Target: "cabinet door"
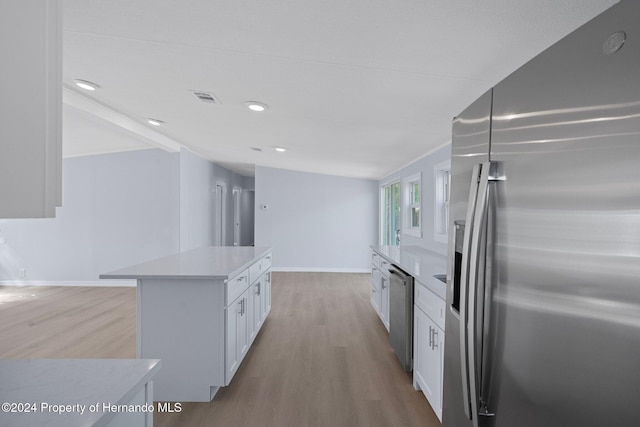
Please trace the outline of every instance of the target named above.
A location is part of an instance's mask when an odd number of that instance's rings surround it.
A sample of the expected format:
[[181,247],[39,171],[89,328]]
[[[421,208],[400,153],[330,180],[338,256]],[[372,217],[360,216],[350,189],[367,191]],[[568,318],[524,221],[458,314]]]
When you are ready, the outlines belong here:
[[237,331],[237,341],[239,358],[240,362],[247,352],[249,348],[250,340],[249,308],[249,290],[247,289],[241,298],[242,302],[242,307],[238,318]]
[[382,275],[381,276],[381,305],[380,303],[381,318],[388,332],[389,330],[389,279]]
[[225,309],[226,331],[225,353],[226,357],[225,382],[228,385],[239,364],[238,341],[237,330],[239,317],[242,310],[242,299],[240,296],[236,301],[231,304]]
[[267,271],[264,276],[264,287],[263,291],[261,295],[263,299],[262,303],[263,313],[263,321],[267,316],[270,311],[271,307],[271,272]]
[[444,333],[419,307],[415,306],[414,309],[414,388],[422,390],[437,416],[441,419],[442,409],[442,388],[443,374],[442,370],[443,362],[443,347]]
[[381,312],[380,308],[381,302],[381,293],[380,284],[381,274],[378,268],[374,265],[372,269],[371,288],[372,286],[371,295],[371,303],[375,310],[378,315],[381,316]]
[[442,403],[443,381],[444,351],[444,331],[434,324],[433,326],[434,365],[433,380],[435,385],[434,388],[434,411],[440,420],[442,422]]
[[226,376],[225,381],[227,386],[230,383],[231,379],[237,370],[244,356],[248,350],[250,342],[249,319],[248,308],[249,289],[248,289],[226,309],[226,346],[225,350],[226,356]]
[[263,275],[259,280],[250,287],[249,299],[251,300],[250,319],[250,332],[251,330],[250,342],[253,342],[263,322],[263,296],[262,298],[264,277]]

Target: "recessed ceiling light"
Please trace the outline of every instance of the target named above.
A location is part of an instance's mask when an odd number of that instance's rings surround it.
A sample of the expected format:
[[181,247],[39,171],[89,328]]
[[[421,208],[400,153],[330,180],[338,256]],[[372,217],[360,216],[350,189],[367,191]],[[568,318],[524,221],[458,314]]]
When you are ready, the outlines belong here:
[[155,126],[159,126],[163,124],[165,122],[157,119],[148,118],[147,121],[150,124]]
[[274,147],[276,151],[280,152],[284,152],[287,151],[286,148],[280,147]]
[[76,79],[74,81],[77,86],[85,90],[91,91],[95,91],[96,89],[100,87],[100,86],[92,82],[84,80]]
[[252,101],[250,101],[246,103],[247,107],[253,111],[261,112],[262,111],[266,110],[268,107],[268,105],[260,102]]
[[261,148],[257,147],[250,147],[250,149],[254,151],[261,152],[262,150]]

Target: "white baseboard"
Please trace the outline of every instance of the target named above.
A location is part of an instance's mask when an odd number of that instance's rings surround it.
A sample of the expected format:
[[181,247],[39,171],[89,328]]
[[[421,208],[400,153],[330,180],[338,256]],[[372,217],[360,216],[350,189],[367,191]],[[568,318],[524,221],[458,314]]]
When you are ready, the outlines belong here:
[[340,273],[371,273],[371,269],[349,268],[324,268],[302,267],[273,267],[270,269],[274,272],[317,272]]
[[33,280],[35,281],[19,280],[0,280],[0,286],[77,286],[100,287],[135,287],[138,282],[134,279],[113,280],[109,279],[110,280],[82,281],[41,281]]

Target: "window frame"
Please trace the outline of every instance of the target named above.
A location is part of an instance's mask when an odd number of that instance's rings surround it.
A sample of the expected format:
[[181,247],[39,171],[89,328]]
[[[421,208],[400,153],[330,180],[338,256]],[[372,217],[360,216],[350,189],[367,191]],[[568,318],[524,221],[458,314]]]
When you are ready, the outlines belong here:
[[[423,198],[422,191],[423,191],[422,178],[422,172],[418,172],[403,178],[403,195],[402,208],[403,212],[401,213],[402,221],[402,230],[403,234],[421,238],[422,236],[423,214],[422,202]],[[420,190],[419,199],[419,203],[414,203],[414,183],[418,183]],[[418,226],[413,226],[413,213],[416,208],[419,210],[419,222]]]
[[447,244],[450,225],[449,219],[451,172],[451,159],[434,165],[434,184],[435,188],[434,220],[434,241]]
[[[393,232],[392,227],[387,230],[387,215],[392,213],[388,211],[394,207],[394,203],[391,202],[388,210],[386,204],[385,189],[389,188],[391,198],[394,199],[394,191],[392,187],[396,185],[398,186],[398,193],[400,193],[398,207],[400,211],[397,220],[398,224],[396,224],[397,230],[401,230],[403,221],[402,216],[402,188],[401,179],[396,178],[380,183],[379,214],[379,239],[380,245],[384,245],[395,246],[399,245],[399,237],[397,233]],[[388,221],[391,226],[393,221],[391,217],[389,217]]]

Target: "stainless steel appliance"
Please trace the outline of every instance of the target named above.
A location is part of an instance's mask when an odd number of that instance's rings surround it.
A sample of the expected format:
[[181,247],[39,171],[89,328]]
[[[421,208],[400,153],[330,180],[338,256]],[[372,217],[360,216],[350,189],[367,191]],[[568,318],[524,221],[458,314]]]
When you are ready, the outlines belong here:
[[414,281],[413,277],[393,264],[389,269],[390,276],[389,305],[389,338],[391,346],[397,355],[404,370],[408,372],[412,371],[413,363],[413,315],[414,293]]
[[542,53],[491,89],[454,119],[452,149],[449,254],[444,379],[443,426],[448,427],[492,426],[496,427],[640,426],[640,204],[640,2],[627,0],[620,2]]

